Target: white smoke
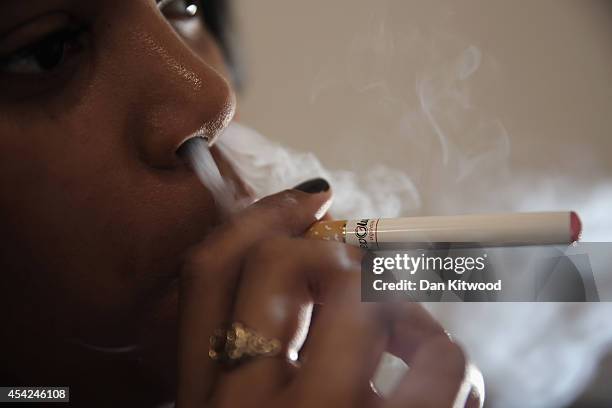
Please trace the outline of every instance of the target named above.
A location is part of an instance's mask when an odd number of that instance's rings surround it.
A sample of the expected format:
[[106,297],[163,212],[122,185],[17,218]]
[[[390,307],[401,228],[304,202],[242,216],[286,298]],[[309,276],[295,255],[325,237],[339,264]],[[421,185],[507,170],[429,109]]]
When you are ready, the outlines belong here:
[[[485,108],[475,106],[470,94],[469,82],[487,58],[477,46],[467,43],[458,48],[457,56],[450,59],[431,52],[437,48],[436,41],[459,41],[453,36],[428,37],[416,32],[406,41],[395,39],[381,24],[350,47],[349,59],[350,70],[344,80],[358,92],[379,96],[383,110],[393,109],[401,111],[406,104],[386,79],[386,67],[394,64],[393,56],[400,52],[412,53],[420,57],[408,60],[426,61],[416,75],[413,90],[418,99],[419,110],[402,112],[397,121],[404,145],[392,145],[394,149],[409,148],[411,160],[391,166],[382,165],[357,171],[327,170],[313,154],[292,151],[268,140],[255,131],[238,124],[232,124],[220,139],[219,146],[245,180],[262,197],[314,177],[326,177],[331,183],[336,197],[331,213],[338,218],[385,217],[423,213],[440,214],[496,211],[576,210],[583,220],[583,240],[611,241],[612,225],[608,203],[612,202],[611,184],[564,174],[546,174],[510,167],[511,138],[500,120],[486,113]],[[427,304],[483,371],[487,382],[490,407],[557,407],[569,404],[589,381],[602,354],[609,349],[612,338],[612,326],[608,322],[612,312],[612,304],[540,304],[523,303],[501,304],[453,304]],[[325,88],[343,81],[321,75],[313,86],[311,101],[315,104]],[[567,147],[552,145],[544,154],[555,157],[568,156]],[[594,276],[601,289],[612,290],[612,280],[605,276]],[[602,266],[612,262],[609,258],[597,260]],[[386,152],[379,149],[379,157],[384,158]],[[419,174],[418,180],[408,175]],[[403,51],[398,45],[407,44]]]
[[232,123],[219,140],[218,147],[230,161],[237,172],[252,188],[259,198],[296,185],[311,178],[324,177],[331,183],[334,193],[334,201],[330,212],[340,218],[349,218],[358,216],[383,216],[390,217],[415,210],[420,207],[419,194],[409,177],[402,172],[380,165],[368,170],[364,176],[354,172],[337,170],[333,171],[326,169],[312,153],[299,153],[272,142],[257,132],[237,123]]

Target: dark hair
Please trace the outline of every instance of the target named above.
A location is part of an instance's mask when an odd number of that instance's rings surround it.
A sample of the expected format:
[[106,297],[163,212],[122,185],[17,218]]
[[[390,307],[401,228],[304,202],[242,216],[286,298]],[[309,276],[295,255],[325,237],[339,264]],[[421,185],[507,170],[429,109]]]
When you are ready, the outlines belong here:
[[199,3],[201,8],[204,21],[208,29],[219,45],[231,74],[234,87],[239,90],[242,88],[242,84],[243,77],[241,68],[238,62],[234,33],[232,25],[233,24],[230,0],[200,0]]

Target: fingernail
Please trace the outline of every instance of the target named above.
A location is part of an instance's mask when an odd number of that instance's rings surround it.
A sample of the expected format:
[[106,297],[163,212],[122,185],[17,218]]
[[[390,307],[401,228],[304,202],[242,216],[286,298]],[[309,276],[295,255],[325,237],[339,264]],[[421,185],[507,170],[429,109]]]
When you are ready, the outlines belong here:
[[294,187],[294,189],[304,192],[314,194],[328,191],[330,187],[329,183],[323,178],[315,178],[317,179],[312,179],[302,183]]

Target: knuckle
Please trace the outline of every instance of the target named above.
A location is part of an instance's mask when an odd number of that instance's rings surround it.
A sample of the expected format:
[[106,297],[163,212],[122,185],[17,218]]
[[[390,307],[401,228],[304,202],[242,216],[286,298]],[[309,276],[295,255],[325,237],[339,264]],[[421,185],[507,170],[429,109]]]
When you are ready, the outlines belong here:
[[[299,194],[305,194],[298,191],[288,189],[274,195],[266,197],[255,204],[252,209],[259,212],[263,211],[270,220],[270,222],[288,227],[291,230],[297,230],[304,222],[304,213],[301,209],[300,203],[304,201]],[[312,221],[314,222],[314,217]]]
[[364,253],[361,249],[337,242],[334,242],[329,244],[329,251],[333,251],[333,258],[336,262],[335,268],[338,272],[336,278],[337,278],[345,283],[348,281],[354,281],[360,277],[359,271],[361,270],[361,263]]
[[267,197],[259,201],[253,205],[253,208],[261,209],[264,208],[275,210],[276,214],[280,211],[290,211],[298,206],[299,202],[299,198],[295,191],[289,190],[285,190],[278,193]]
[[342,303],[353,300],[361,295],[361,272],[360,264],[362,255],[359,250],[342,243],[335,242],[312,241],[304,239],[302,240],[309,242],[313,249],[313,257],[317,257],[319,265],[319,272],[314,272],[310,283],[311,289],[320,298]]
[[260,265],[273,263],[277,265],[281,263],[286,262],[291,251],[290,252],[291,239],[284,237],[274,237],[265,240],[253,246],[249,252],[246,258],[249,265]]
[[347,269],[351,269],[360,266],[364,253],[361,249],[340,242],[330,241],[324,243],[328,250],[335,254],[339,261],[339,266]]
[[272,197],[273,199],[280,208],[293,208],[299,204],[299,200],[300,196],[299,194],[304,194],[297,191],[290,189],[286,189]]

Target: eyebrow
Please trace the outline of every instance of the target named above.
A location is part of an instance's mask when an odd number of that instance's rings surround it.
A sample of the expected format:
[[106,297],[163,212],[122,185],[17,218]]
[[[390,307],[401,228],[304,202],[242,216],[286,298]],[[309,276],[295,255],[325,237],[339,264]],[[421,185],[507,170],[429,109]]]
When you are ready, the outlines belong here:
[[27,7],[24,6],[23,2],[15,1],[10,1],[0,0],[0,36],[5,34],[45,14],[50,10],[62,3],[62,0],[56,0],[52,1],[46,0],[32,0],[28,2]]

